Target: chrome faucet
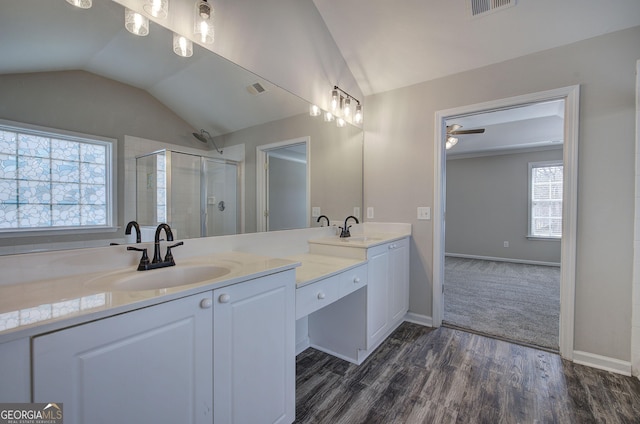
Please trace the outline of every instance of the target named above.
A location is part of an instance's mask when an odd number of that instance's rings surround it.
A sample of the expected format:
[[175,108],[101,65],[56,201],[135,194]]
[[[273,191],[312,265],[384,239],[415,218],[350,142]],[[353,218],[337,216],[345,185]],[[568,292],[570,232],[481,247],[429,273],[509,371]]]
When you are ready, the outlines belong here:
[[318,224],[321,220],[323,217],[327,222],[327,226],[330,226],[330,222],[329,218],[325,215],[320,215],[317,219]]
[[168,224],[164,223],[160,223],[156,229],[154,240],[154,255],[152,261],[149,261],[146,247],[142,249],[131,246],[127,246],[127,250],[139,251],[142,252],[142,257],[138,266],[138,271],[142,271],[166,267],[174,266],[175,262],[172,254],[171,249],[184,244],[182,241],[167,247],[165,258],[162,260],[160,253],[160,236],[162,231],[164,230],[167,241],[173,241],[173,234]]
[[340,234],[340,238],[346,238],[351,236],[349,229],[349,228],[351,228],[350,224],[348,227],[347,222],[350,218],[351,219],[355,220],[356,224],[360,224],[359,223],[358,219],[354,216],[349,216],[345,219],[344,226],[345,227],[338,227],[342,230]]
[[130,221],[127,225],[125,231],[125,235],[130,235],[131,233],[132,227],[135,229],[136,233],[136,243],[141,243],[141,231],[139,225],[136,221]]

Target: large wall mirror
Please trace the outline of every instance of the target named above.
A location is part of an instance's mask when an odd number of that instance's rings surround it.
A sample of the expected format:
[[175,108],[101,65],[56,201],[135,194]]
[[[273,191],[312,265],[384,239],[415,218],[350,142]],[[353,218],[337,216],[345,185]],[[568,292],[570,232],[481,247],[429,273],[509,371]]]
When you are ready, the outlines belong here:
[[[362,130],[352,125],[341,128],[309,115],[309,102],[195,44],[192,57],[184,58],[174,54],[172,46],[173,33],[151,21],[148,35],[143,37],[132,35],[124,28],[124,7],[110,0],[93,0],[92,8],[84,10],[72,6],[64,0],[2,0],[0,11],[0,120],[117,140],[116,231],[108,233],[62,233],[24,237],[0,236],[0,254],[79,247],[107,245],[111,241],[125,242],[124,227],[129,220],[145,219],[141,210],[159,222],[164,216],[152,196],[135,192],[153,186],[150,169],[156,172],[160,155],[147,159],[159,150],[178,164],[176,153],[189,155],[184,162],[194,164],[200,173],[204,166],[227,179],[223,190],[210,181],[208,190],[195,188],[193,180],[179,195],[189,191],[198,192],[210,217],[226,212],[234,217],[223,222],[210,222],[208,233],[198,224],[194,229],[177,230],[179,238],[315,226],[317,211],[337,221],[362,210]],[[175,221],[200,222],[202,211],[195,205],[179,211],[165,206]],[[270,223],[260,218],[266,216],[270,198],[287,214],[300,209],[305,216],[301,219],[284,215]],[[135,175],[136,171],[152,162],[145,179]],[[205,143],[193,136],[205,129]],[[176,195],[173,202],[184,206],[185,200]],[[136,206],[142,196],[152,204]],[[138,157],[147,157],[143,166],[135,164]],[[231,195],[221,194],[231,187],[238,189]],[[187,183],[175,182],[173,188],[186,187]],[[269,161],[268,167],[261,163],[266,157]]]

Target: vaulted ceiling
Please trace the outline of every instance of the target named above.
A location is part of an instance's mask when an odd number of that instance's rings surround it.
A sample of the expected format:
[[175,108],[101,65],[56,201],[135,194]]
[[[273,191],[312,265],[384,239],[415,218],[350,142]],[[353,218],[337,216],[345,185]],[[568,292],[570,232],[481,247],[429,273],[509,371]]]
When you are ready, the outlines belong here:
[[[341,52],[364,94],[369,95],[434,79],[564,45],[611,32],[640,25],[640,0],[510,0],[516,5],[500,8],[471,17],[469,0],[349,0],[345,1],[325,0],[313,0]],[[509,0],[474,0],[474,3],[503,4]]]

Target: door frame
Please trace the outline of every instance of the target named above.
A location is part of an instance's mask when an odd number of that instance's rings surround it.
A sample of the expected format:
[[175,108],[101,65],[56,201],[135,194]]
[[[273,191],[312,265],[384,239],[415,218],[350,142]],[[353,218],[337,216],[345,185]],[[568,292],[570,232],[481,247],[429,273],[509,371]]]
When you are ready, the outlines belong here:
[[311,189],[310,184],[311,179],[310,160],[310,136],[306,136],[293,139],[261,145],[256,147],[256,231],[261,232],[268,231],[267,224],[265,218],[265,211],[267,211],[268,202],[267,183],[264,164],[266,163],[267,155],[270,150],[301,144],[305,144],[306,150],[306,211],[307,227],[310,227],[310,215],[311,205],[310,193]]
[[432,326],[441,327],[444,314],[444,269],[446,186],[446,158],[444,146],[446,131],[446,120],[451,117],[474,114],[546,101],[563,99],[565,103],[563,155],[563,220],[561,254],[560,309],[559,347],[562,358],[573,360],[574,336],[575,281],[577,221],[578,144],[579,124],[579,84],[556,89],[533,93],[437,111],[435,115],[434,136],[434,194],[433,283]]

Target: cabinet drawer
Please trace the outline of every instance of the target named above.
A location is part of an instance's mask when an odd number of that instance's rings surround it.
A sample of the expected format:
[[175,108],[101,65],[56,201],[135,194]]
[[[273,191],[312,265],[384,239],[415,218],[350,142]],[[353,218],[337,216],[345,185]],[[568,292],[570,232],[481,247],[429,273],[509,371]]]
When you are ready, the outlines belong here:
[[340,288],[337,281],[333,278],[327,278],[327,279],[319,281],[298,289],[296,289],[296,319],[306,316],[315,311],[333,302],[339,298]]
[[363,287],[367,284],[367,265],[364,264],[335,276],[335,277],[339,279],[338,283],[339,287],[339,296],[342,297],[350,293]]

